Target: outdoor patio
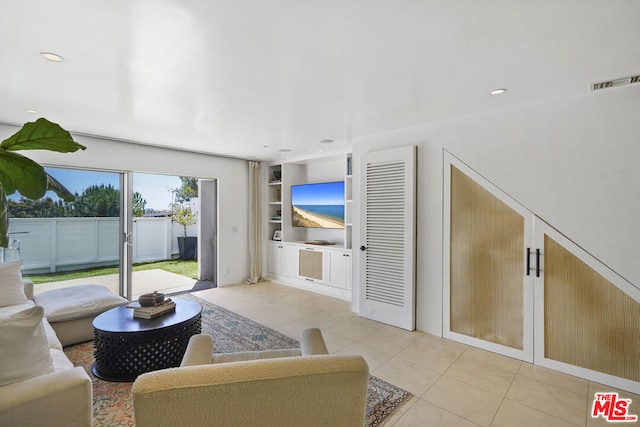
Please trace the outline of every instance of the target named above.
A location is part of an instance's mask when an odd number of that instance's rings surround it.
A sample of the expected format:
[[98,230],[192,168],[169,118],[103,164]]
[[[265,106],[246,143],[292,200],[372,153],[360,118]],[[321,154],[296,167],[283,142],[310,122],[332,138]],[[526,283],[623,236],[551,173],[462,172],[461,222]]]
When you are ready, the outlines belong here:
[[[133,282],[133,300],[136,300],[140,295],[154,291],[158,291],[167,294],[191,290],[197,281],[192,278],[159,269],[154,269],[150,270],[136,271],[132,272]],[[105,286],[118,296],[119,292],[119,274],[110,274],[107,275],[83,278],[38,284],[34,286],[34,292],[36,295],[47,290],[85,284],[99,284]]]

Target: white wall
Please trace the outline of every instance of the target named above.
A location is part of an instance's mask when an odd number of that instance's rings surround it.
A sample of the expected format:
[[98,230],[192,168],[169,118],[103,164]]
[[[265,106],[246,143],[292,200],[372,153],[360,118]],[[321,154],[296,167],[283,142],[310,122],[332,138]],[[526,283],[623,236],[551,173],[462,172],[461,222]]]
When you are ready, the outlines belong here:
[[[88,148],[83,151],[63,154],[44,151],[30,151],[21,153],[46,166],[83,168],[116,171],[124,171],[214,178],[219,180],[219,277],[218,285],[222,286],[242,282],[248,274],[248,250],[247,246],[248,210],[248,166],[246,161],[135,144],[93,137],[74,135],[74,139]],[[5,139],[17,131],[17,127],[0,124],[0,139]]]
[[[365,138],[354,142],[354,195],[360,194],[359,163],[362,153],[386,148],[410,145],[418,146],[417,300],[417,329],[437,335],[442,333],[443,148],[449,151],[633,284],[640,288],[640,167],[640,88],[631,86],[586,94],[580,97],[413,128]],[[355,221],[353,247],[361,246],[359,221]],[[359,252],[354,250],[354,271],[358,279]],[[359,215],[359,204],[354,200],[354,214]]]

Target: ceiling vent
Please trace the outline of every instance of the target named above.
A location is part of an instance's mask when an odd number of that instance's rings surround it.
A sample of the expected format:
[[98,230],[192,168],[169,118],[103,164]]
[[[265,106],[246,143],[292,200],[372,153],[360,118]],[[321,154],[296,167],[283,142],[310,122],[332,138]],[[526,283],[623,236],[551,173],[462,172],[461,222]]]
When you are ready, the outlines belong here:
[[590,84],[590,90],[593,91],[610,88],[624,86],[640,82],[640,74],[635,76],[627,77],[623,78],[595,83]]

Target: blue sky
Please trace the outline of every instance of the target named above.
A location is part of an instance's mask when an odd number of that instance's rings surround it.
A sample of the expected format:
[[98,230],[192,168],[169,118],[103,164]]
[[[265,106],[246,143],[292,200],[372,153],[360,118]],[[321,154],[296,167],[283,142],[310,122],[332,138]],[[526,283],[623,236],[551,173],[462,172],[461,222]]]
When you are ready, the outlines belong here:
[[291,187],[292,195],[292,205],[344,205],[344,182],[331,182],[329,183],[323,183],[294,186]]
[[[172,189],[177,188],[181,186],[181,181],[178,176],[159,175],[136,173],[133,174],[133,191],[141,193],[143,198],[147,201],[146,207],[158,210],[163,210],[169,207],[172,200]],[[111,185],[116,188],[119,188],[119,173],[89,171],[68,169],[48,168],[44,169],[64,185],[68,189],[73,193],[81,194],[83,190],[92,185]],[[45,197],[50,197],[55,200],[59,198],[52,192],[48,192]],[[14,200],[19,200],[21,196],[16,193],[8,198]]]
[[[45,168],[47,172],[59,181],[68,189],[73,193],[81,194],[84,189],[94,184],[103,184],[107,185],[111,184],[114,188],[119,188],[119,174],[106,172],[84,171],[67,169]],[[50,192],[46,195],[56,199],[56,197],[54,193]]]
[[178,176],[158,175],[151,174],[133,173],[133,191],[140,193],[147,202],[146,207],[158,210],[162,210],[167,209],[172,202],[172,189],[178,188],[183,184]]

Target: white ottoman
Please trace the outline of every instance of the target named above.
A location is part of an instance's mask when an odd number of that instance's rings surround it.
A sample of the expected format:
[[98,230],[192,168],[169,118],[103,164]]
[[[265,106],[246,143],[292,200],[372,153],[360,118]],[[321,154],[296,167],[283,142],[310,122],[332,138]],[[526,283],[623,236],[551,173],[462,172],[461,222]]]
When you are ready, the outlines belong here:
[[107,288],[101,285],[79,285],[42,292],[34,297],[34,302],[44,308],[44,314],[63,346],[93,340],[93,319],[98,315],[112,308],[123,305],[128,304],[128,300],[114,294]]

